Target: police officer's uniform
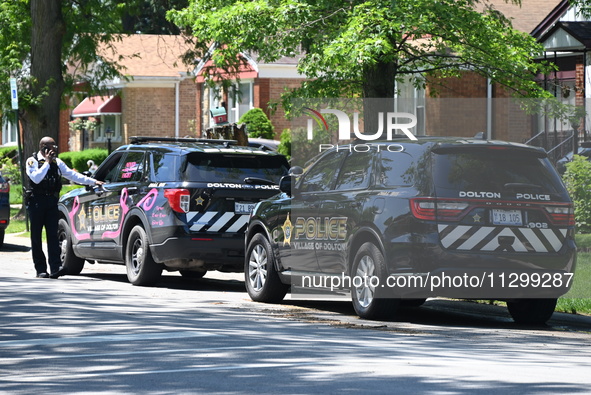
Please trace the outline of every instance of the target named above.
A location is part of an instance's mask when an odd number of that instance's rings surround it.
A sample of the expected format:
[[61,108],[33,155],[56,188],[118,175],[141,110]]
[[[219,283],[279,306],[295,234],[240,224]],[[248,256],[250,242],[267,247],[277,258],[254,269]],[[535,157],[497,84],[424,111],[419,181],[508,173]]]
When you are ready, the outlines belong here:
[[61,159],[57,158],[51,163],[47,162],[40,152],[28,158],[26,164],[26,170],[29,180],[27,207],[30,219],[30,227],[32,254],[35,267],[38,276],[47,273],[47,260],[42,248],[42,231],[45,226],[46,232],[49,266],[52,274],[58,273],[61,264],[58,231],[59,212],[57,203],[62,185],[61,180],[62,176],[76,183],[86,185],[95,185],[96,180],[85,176],[69,168]]

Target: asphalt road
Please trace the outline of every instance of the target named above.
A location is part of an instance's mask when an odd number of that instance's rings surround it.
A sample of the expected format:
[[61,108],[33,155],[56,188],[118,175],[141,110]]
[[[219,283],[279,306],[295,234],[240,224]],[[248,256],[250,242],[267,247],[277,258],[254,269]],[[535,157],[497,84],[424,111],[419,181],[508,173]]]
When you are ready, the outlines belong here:
[[213,273],[198,281],[187,281],[175,273],[165,274],[160,285],[152,288],[132,286],[128,283],[122,266],[88,264],[80,276],[66,276],[57,280],[35,278],[27,240],[7,235],[5,247],[0,250],[0,393],[12,394],[55,393],[129,394],[240,393],[274,394],[335,393],[439,393],[457,394],[488,393],[591,393],[591,318],[555,313],[548,326],[529,328],[514,324],[503,307],[447,300],[430,300],[421,308],[403,310],[395,320],[387,322],[364,321],[356,317],[349,302],[288,300],[278,306],[252,302],[245,292],[241,275]]

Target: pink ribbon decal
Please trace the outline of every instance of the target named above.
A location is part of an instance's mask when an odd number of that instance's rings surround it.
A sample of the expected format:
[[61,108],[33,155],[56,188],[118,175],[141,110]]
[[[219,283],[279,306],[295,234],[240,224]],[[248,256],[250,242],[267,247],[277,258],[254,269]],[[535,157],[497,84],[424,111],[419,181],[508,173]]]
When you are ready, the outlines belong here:
[[71,212],[68,215],[70,219],[70,224],[72,224],[72,236],[79,240],[85,240],[90,238],[90,234],[89,233],[79,234],[76,228],[75,227],[75,222],[74,218],[76,215],[81,206],[78,195],[74,199],[74,200]]
[[103,233],[102,238],[115,238],[119,236],[121,232],[121,225],[122,221],[129,209],[127,205],[128,192],[127,188],[124,188],[121,193],[120,199],[121,213],[120,213],[118,229],[115,231],[107,231]]

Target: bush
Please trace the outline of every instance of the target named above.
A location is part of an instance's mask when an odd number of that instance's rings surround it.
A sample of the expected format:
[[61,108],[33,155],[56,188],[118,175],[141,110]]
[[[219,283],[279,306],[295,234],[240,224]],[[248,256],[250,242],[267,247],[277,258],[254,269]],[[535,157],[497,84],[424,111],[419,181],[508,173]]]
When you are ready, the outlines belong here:
[[258,108],[253,108],[247,112],[240,118],[239,123],[245,123],[247,126],[247,133],[249,137],[258,138],[274,139],[274,128],[272,124],[262,109]]
[[94,148],[78,152],[67,152],[59,154],[59,158],[65,162],[70,168],[75,169],[80,172],[88,171],[88,167],[89,168],[87,164],[88,160],[93,160],[97,166],[101,164],[105,159],[108,155],[108,151],[106,149]]
[[578,155],[574,155],[573,160],[566,164],[566,171],[563,177],[565,183],[568,191],[574,203],[575,209],[575,220],[578,233],[591,233],[591,162],[585,157]]

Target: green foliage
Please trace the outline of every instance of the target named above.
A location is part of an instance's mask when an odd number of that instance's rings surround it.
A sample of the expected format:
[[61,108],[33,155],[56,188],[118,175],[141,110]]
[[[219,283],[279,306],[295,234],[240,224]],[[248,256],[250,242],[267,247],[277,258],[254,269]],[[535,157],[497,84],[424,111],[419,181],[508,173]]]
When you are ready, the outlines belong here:
[[284,129],[280,137],[280,143],[278,146],[277,150],[280,154],[284,155],[289,161],[291,158],[291,148],[292,144],[291,139],[291,130],[289,129]]
[[1,172],[3,177],[9,180],[11,184],[21,184],[21,172],[19,167],[18,164],[14,163],[5,163],[2,167]]
[[93,149],[89,149],[79,152],[67,152],[59,154],[59,158],[65,162],[70,168],[75,169],[79,172],[83,172],[88,170],[88,166],[87,164],[88,160],[93,160],[97,166],[101,164],[105,159],[108,155],[107,149],[95,148]]
[[[307,136],[308,134],[307,130],[303,128],[297,128],[293,130],[285,129],[281,135],[281,142],[279,147],[283,146],[286,151],[289,146],[290,162],[292,166],[300,166],[305,168],[309,161],[321,153],[319,149],[320,144],[324,144],[328,141],[330,142],[331,133],[327,130],[323,129],[316,132],[312,140],[308,140]],[[282,151],[278,149],[279,153],[283,153]]]
[[[289,111],[289,100],[298,97],[393,97],[395,82],[410,77],[418,85],[424,85],[428,79],[415,77],[433,75],[443,77],[456,76],[468,68],[514,91],[516,95],[531,97],[550,97],[549,93],[534,81],[533,76],[551,69],[546,63],[538,61],[544,49],[531,35],[513,29],[510,21],[485,0],[363,0],[321,0],[314,2],[303,0],[254,0],[246,2],[238,0],[190,0],[187,9],[168,12],[168,18],[198,38],[199,42],[193,54],[194,58],[210,58],[215,66],[202,72],[211,81],[228,79],[227,73],[235,75],[244,59],[239,53],[256,53],[259,61],[272,62],[285,56],[292,57],[301,55],[297,70],[308,78],[302,86],[284,97],[283,104]],[[507,0],[517,7],[520,0]],[[216,43],[215,51],[211,52],[210,43]]]
[[258,108],[253,108],[248,111],[240,118],[239,123],[245,123],[247,126],[247,132],[249,137],[257,138],[274,139],[274,129],[272,124],[262,109]]
[[578,155],[574,155],[572,161],[566,164],[566,171],[563,178],[569,193],[574,203],[575,209],[575,220],[577,228],[577,232],[582,233],[591,233],[591,162],[585,157]]

